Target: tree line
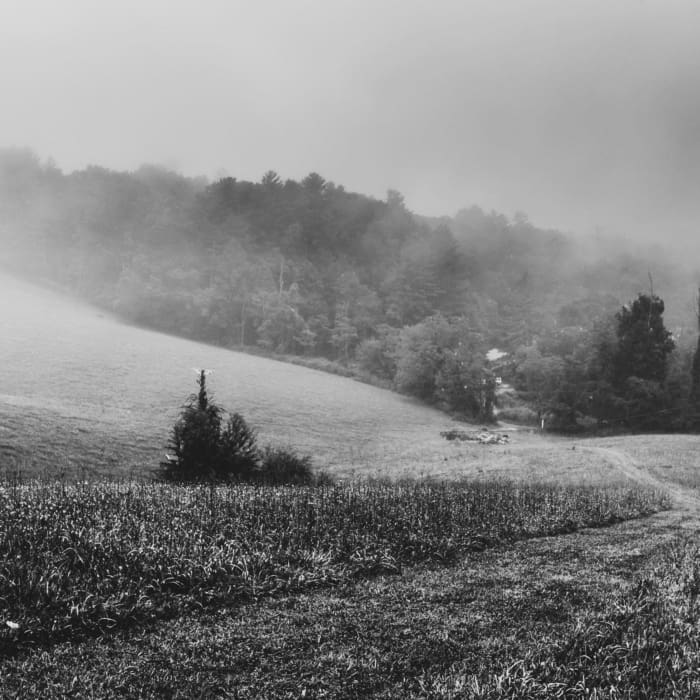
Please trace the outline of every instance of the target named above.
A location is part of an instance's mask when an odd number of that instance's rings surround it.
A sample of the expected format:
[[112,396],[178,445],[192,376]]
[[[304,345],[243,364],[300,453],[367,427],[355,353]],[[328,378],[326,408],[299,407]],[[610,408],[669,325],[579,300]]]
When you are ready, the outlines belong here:
[[648,431],[687,430],[696,429],[700,423],[700,363],[700,345],[693,350],[689,343],[681,344],[664,325],[663,315],[665,307],[663,300],[652,292],[639,294],[636,299],[623,305],[616,314],[602,316],[589,328],[581,328],[575,332],[553,331],[529,346],[520,348],[513,361],[515,383],[536,411],[538,420],[545,416],[550,427],[563,430],[576,430],[587,424],[614,430],[629,429]]
[[[0,236],[6,250],[0,261],[16,270],[56,283],[141,325],[225,346],[328,360],[447,409],[473,418],[488,419],[493,409],[496,373],[484,356],[494,346],[509,354],[502,369],[537,413],[551,415],[555,424],[579,424],[582,415],[610,421],[633,417],[661,398],[677,418],[679,402],[689,403],[692,353],[684,343],[662,346],[666,372],[662,377],[615,359],[616,314],[636,292],[649,260],[599,241],[593,254],[561,232],[536,228],[523,214],[508,217],[473,206],[451,217],[427,218],[411,212],[399,192],[389,191],[384,200],[353,193],[313,172],[298,182],[267,171],[257,183],[225,177],[211,183],[203,178],[188,178],[159,167],[145,166],[128,173],[92,166],[68,174],[26,149],[0,149]],[[656,256],[654,278],[678,300],[687,281],[673,264]],[[687,330],[690,322],[676,303],[673,325]],[[664,388],[635,384],[634,377]],[[659,304],[650,296],[654,319]]]

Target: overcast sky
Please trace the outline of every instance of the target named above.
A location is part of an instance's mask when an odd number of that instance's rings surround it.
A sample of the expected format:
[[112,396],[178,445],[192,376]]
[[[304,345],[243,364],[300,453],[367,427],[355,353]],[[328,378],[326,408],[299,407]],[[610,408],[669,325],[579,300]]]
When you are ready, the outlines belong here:
[[185,174],[258,180],[268,168],[295,179],[314,171],[347,188],[383,198],[388,187],[402,191],[410,209],[423,214],[450,214],[472,203],[510,215],[521,209],[535,224],[588,234],[595,229],[638,236],[694,236],[700,217],[700,0],[205,0],[0,0],[0,146],[27,146],[68,172],[92,163],[116,169],[133,169],[146,162],[167,165]]

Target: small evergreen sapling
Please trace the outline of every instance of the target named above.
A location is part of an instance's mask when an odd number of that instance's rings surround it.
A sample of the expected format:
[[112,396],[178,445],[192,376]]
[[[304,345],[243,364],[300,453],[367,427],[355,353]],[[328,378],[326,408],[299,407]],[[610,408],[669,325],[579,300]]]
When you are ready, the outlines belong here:
[[215,478],[218,459],[222,409],[209,399],[206,384],[206,370],[201,370],[198,378],[199,392],[189,397],[188,402],[183,408],[179,419],[173,428],[168,446],[173,455],[165,462],[161,463],[161,474],[167,481],[182,481],[186,482],[207,481]]
[[206,370],[200,370],[198,380],[199,392],[191,395],[172,431],[168,447],[172,454],[166,462],[161,463],[161,476],[167,481],[192,482],[243,480],[250,478],[257,466],[259,458],[254,431],[247,424],[240,414],[233,414],[222,429],[223,409],[210,399],[206,385]]

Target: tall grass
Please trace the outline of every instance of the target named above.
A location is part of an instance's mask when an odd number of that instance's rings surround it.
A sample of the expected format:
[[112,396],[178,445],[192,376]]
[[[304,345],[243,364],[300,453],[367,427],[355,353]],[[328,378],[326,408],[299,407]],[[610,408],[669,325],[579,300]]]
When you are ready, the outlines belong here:
[[428,696],[461,697],[488,700],[500,698],[634,698],[653,700],[669,699],[682,700],[700,697],[700,633],[697,598],[700,593],[700,550],[697,545],[680,539],[665,551],[654,570],[639,578],[631,588],[622,590],[601,613],[587,611],[578,621],[573,633],[564,638],[542,638],[535,640],[525,656],[489,678],[478,677],[460,663],[441,677],[433,678],[425,689]]
[[7,484],[0,489],[0,598],[2,602],[0,648],[5,655],[30,642],[47,642],[78,637],[192,609],[217,606],[266,595],[328,585],[379,572],[398,572],[403,565],[422,560],[444,560],[495,542],[563,532],[648,514],[668,505],[664,494],[644,488],[526,485],[503,481],[439,484],[421,482],[350,484],[318,487],[208,486],[189,487],[147,483],[50,483]]

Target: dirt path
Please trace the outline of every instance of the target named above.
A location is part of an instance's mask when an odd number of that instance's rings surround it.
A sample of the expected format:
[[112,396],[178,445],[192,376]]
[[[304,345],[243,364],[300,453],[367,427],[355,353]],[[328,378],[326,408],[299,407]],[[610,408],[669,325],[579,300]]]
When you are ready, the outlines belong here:
[[674,510],[684,511],[700,521],[700,496],[696,490],[673,482],[669,480],[661,480],[650,473],[630,455],[622,449],[589,445],[578,448],[600,455],[628,478],[641,484],[666,491],[671,496],[674,506]]

